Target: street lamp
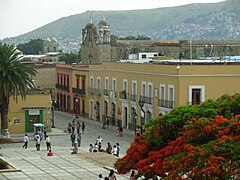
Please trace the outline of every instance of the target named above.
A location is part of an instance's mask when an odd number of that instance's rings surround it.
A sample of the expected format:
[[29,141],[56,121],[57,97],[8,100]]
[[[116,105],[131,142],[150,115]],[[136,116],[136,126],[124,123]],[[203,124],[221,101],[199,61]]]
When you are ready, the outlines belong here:
[[75,108],[76,118],[78,118],[78,108],[79,100],[77,99],[75,99]]
[[143,134],[143,130],[145,115],[145,111],[143,110],[144,102],[141,98],[138,103],[141,109],[141,114],[140,112],[141,117],[140,115],[141,119],[141,134]]

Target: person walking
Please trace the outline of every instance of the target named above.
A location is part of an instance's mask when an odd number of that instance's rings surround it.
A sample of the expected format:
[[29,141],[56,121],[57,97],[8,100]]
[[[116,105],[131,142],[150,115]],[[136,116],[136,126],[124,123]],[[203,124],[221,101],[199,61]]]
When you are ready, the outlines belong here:
[[85,127],[85,123],[83,121],[82,123],[82,133],[84,134]]
[[78,148],[79,147],[81,146],[81,133],[79,133],[77,137]]
[[113,168],[111,171],[110,169],[110,172],[108,176],[109,180],[117,180],[117,179],[114,173],[114,172]]
[[37,136],[36,139],[36,147],[37,151],[40,151],[40,142],[41,144],[40,136]]
[[78,121],[76,126],[77,130],[77,134],[81,133],[80,132],[81,125],[79,121]]
[[121,137],[123,136],[123,127],[121,126],[119,126],[118,131],[119,132],[118,136]]
[[71,131],[71,128],[72,126],[70,122],[69,123],[67,129],[70,135]]
[[117,151],[117,157],[119,157],[120,151],[120,147],[119,143],[116,143]]
[[53,156],[53,153],[50,149],[49,152],[48,151],[47,156]]
[[27,134],[25,134],[23,138],[23,141],[24,143],[22,147],[26,149],[27,149],[28,145],[29,139]]
[[49,136],[47,134],[46,138],[46,142],[47,150],[51,150],[51,140]]
[[73,148],[75,141],[75,139],[76,137],[74,133],[72,133],[70,137],[72,145]]
[[44,127],[44,140],[46,140],[47,134],[47,129],[48,128]]
[[109,127],[109,118],[110,117],[106,116],[106,123],[108,129]]
[[96,180],[104,180],[102,174],[99,174],[98,179]]
[[136,180],[135,173],[135,171],[133,170],[131,171],[130,180]]

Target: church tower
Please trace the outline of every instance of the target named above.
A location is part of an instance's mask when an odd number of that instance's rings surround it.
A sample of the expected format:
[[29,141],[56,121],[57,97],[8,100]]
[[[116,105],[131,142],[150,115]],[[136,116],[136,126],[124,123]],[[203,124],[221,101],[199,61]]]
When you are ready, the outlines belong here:
[[81,56],[81,62],[85,64],[93,64],[100,63],[104,61],[110,61],[111,46],[110,45],[110,26],[106,21],[104,17],[103,17],[97,25],[97,27],[93,24],[92,20],[86,25],[84,29],[82,29],[82,35]]

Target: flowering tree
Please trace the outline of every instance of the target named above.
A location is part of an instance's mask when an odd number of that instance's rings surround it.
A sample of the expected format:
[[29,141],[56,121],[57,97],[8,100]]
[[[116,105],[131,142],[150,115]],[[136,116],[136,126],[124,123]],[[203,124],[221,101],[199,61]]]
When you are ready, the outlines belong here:
[[116,162],[116,167],[119,173],[126,173],[133,169],[137,170],[139,176],[144,175],[147,180],[157,174],[164,179],[235,179],[240,178],[240,94],[236,94],[232,96],[225,95],[215,101],[210,100],[200,105],[194,106],[187,106],[174,109],[172,112],[157,120],[152,120],[147,126],[145,134],[140,137],[135,138],[127,152],[126,156]]

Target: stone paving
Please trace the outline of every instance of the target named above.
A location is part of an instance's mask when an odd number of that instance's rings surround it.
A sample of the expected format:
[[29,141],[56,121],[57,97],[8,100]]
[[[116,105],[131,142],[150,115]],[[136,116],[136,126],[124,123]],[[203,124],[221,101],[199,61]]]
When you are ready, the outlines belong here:
[[[4,144],[1,145],[2,149],[0,151],[3,155],[3,159],[4,159],[21,172],[8,172],[0,173],[0,180],[12,180],[45,179],[73,180],[75,179],[86,180],[95,180],[101,172],[105,178],[110,171],[81,157],[81,152],[88,152],[89,143],[95,142],[97,135],[102,135],[105,144],[108,141],[121,143],[121,157],[125,154],[126,150],[129,146],[131,141],[134,136],[132,131],[126,130],[125,135],[123,138],[116,137],[116,132],[115,127],[111,127],[107,130],[103,130],[100,123],[84,119],[80,119],[86,123],[86,131],[82,138],[82,145],[80,149],[79,155],[71,155],[72,150],[71,149],[69,135],[68,133],[63,133],[63,126],[71,120],[71,116],[72,115],[60,112],[56,115],[59,121],[55,124],[60,124],[58,128],[54,128],[52,132],[47,134],[51,137],[54,156],[48,158],[45,142],[42,142],[40,151],[36,151],[34,146],[33,135],[29,134],[30,139],[29,148],[25,150],[22,147],[22,143]],[[127,176],[117,174],[118,180],[125,180],[130,178]],[[20,137],[23,135],[14,135],[12,137]]]

